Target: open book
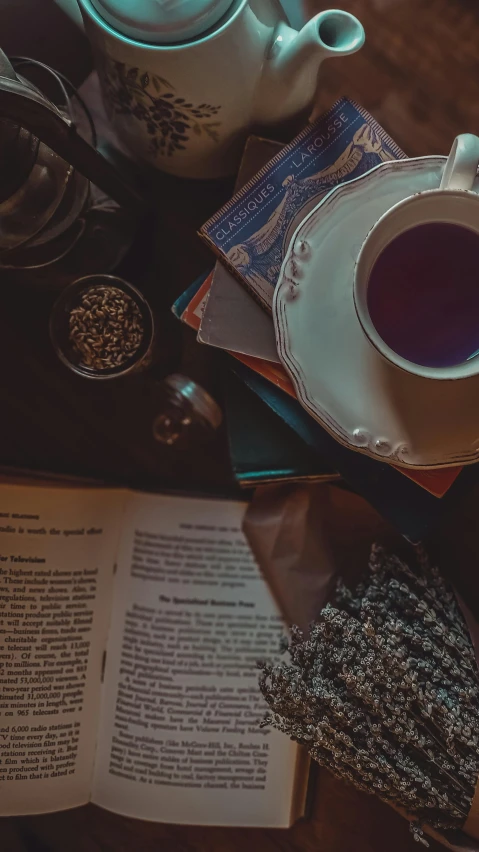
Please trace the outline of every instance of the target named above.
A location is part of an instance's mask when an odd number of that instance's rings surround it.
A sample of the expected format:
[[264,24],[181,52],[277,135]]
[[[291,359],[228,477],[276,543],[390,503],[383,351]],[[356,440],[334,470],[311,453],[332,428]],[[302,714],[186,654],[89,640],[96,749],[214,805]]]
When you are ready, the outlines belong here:
[[265,708],[257,686],[256,660],[276,653],[283,628],[281,618],[241,530],[245,504],[230,501],[151,495],[114,490],[7,484],[0,485],[0,816],[48,812],[92,802],[118,813],[147,820],[203,825],[287,827],[304,812],[308,767],[299,748],[277,732],[258,727]]

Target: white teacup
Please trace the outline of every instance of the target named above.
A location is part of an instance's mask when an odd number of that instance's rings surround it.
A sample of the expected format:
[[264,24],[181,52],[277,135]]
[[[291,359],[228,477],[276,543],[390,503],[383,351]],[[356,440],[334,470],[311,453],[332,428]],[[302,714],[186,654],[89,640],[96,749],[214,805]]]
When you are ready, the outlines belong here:
[[[440,187],[434,190],[428,190],[409,197],[395,205],[382,216],[369,233],[361,248],[356,265],[354,280],[354,299],[357,315],[364,331],[370,342],[387,361],[406,371],[423,377],[439,379],[459,379],[479,374],[479,354],[475,354],[462,362],[444,366],[426,366],[403,357],[387,344],[373,323],[368,305],[368,288],[375,263],[388,245],[401,234],[422,225],[433,223],[443,223],[461,226],[479,235],[479,195],[472,190],[479,163],[479,138],[471,134],[463,134],[456,138],[446,163]],[[478,282],[479,286],[479,259],[478,255]],[[429,333],[426,327],[424,333]]]

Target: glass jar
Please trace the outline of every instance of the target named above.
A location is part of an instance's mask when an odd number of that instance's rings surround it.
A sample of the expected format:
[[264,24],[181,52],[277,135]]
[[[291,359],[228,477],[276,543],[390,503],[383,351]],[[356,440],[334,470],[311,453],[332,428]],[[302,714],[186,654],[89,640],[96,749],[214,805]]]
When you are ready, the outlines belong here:
[[172,374],[164,379],[161,383],[163,402],[162,409],[155,419],[153,425],[153,434],[155,439],[161,443],[171,446],[181,446],[210,437],[221,424],[223,417],[221,409],[211,395],[200,385],[188,376],[180,374]]
[[[153,358],[155,331],[154,317],[147,301],[137,288],[120,278],[109,275],[89,275],[75,281],[65,288],[55,303],[50,318],[50,337],[56,353],[65,366],[78,375],[90,379],[103,380],[121,377],[144,370],[151,365]],[[132,347],[138,336],[140,327],[142,334],[136,349]],[[127,297],[122,306],[121,294]]]
[[[16,287],[26,285],[48,290],[60,290],[79,277],[94,273],[111,273],[123,258],[131,245],[138,227],[138,213],[126,206],[121,206],[103,192],[79,170],[22,127],[0,115],[0,268],[2,282]],[[97,134],[90,109],[74,86],[60,73],[37,60],[25,57],[13,57],[10,62],[0,51],[0,82],[4,76],[16,82],[28,104],[28,92],[41,100],[70,125],[72,152],[74,139],[81,136],[91,148],[97,148]]]

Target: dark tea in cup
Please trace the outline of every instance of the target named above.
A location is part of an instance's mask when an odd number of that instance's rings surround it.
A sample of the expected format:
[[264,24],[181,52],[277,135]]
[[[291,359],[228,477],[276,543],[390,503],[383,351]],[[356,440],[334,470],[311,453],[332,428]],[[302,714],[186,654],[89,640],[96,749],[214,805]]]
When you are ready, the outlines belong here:
[[444,222],[432,222],[418,225],[402,232],[388,243],[378,256],[370,272],[367,293],[367,306],[370,318],[376,330],[387,346],[403,358],[418,365],[443,368],[464,363],[479,353],[479,234],[465,226]]

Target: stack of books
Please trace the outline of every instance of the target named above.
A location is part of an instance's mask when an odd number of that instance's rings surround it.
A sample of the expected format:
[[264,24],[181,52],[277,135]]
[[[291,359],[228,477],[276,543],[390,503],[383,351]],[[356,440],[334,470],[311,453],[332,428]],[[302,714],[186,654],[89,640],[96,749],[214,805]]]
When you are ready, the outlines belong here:
[[299,403],[292,384],[278,357],[271,311],[274,290],[291,237],[302,220],[335,185],[358,177],[385,161],[407,157],[382,128],[363,108],[344,97],[286,146],[253,136],[247,142],[234,197],[205,224],[199,233],[218,257],[214,270],[189,288],[172,308],[178,317],[197,331],[198,341],[225,350],[231,354],[231,376],[225,393],[233,468],[239,484],[247,487],[261,483],[300,479],[343,479],[347,485],[365,497],[412,542],[421,540],[474,478],[476,470],[458,467],[416,471],[383,462],[346,448],[307,413]]

